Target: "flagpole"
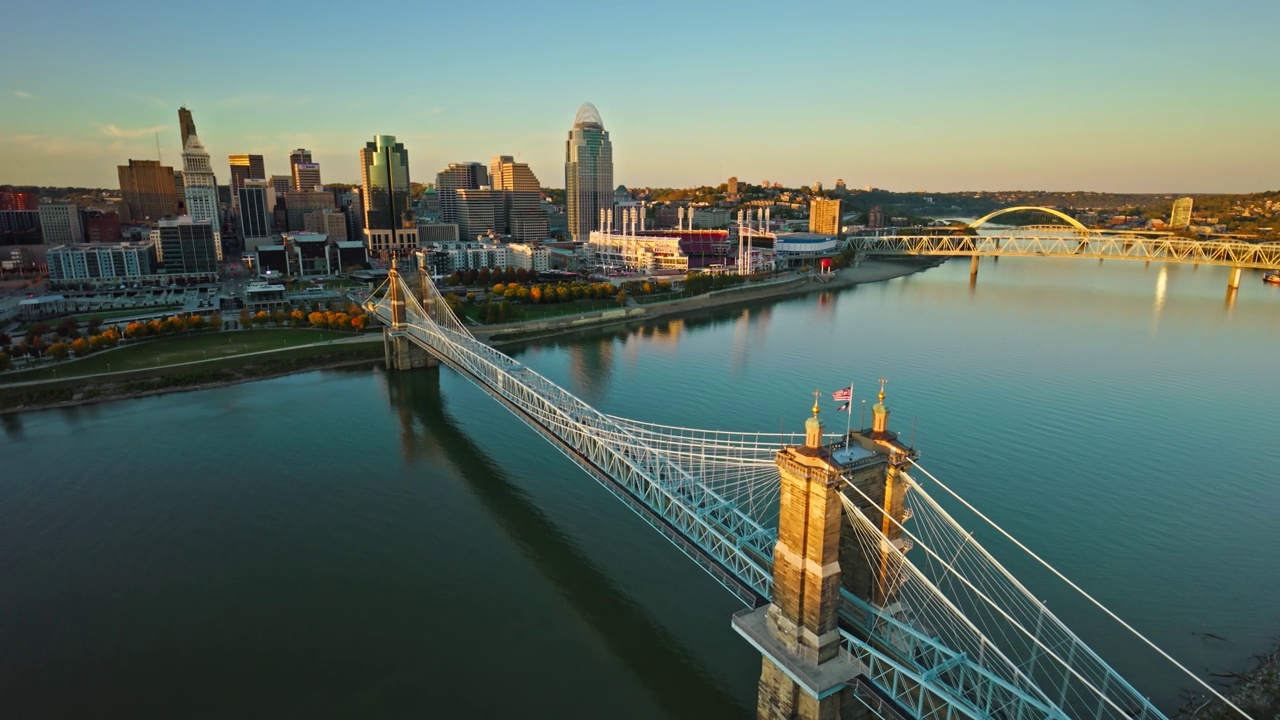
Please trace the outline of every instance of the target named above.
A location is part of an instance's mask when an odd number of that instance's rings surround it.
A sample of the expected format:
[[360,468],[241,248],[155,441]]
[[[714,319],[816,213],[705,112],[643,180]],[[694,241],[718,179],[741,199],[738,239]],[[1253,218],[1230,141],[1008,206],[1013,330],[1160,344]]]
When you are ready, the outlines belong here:
[[849,388],[849,399],[846,403],[848,412],[845,442],[845,449],[848,450],[851,431],[852,399],[852,395],[854,388],[854,383],[851,381]]

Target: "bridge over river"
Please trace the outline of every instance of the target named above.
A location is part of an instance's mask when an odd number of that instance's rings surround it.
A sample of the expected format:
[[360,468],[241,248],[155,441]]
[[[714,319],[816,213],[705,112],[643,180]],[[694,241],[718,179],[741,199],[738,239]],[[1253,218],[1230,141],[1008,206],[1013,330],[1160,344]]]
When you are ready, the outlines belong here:
[[1066,225],[1015,228],[997,235],[941,234],[880,234],[852,236],[846,240],[847,246],[868,257],[910,255],[944,257],[967,256],[972,257],[971,276],[976,278],[979,257],[1052,257],[1105,260],[1129,260],[1225,266],[1232,268],[1228,281],[1228,289],[1238,289],[1243,269],[1280,270],[1280,243],[1258,243],[1235,239],[1192,239],[1159,232],[1117,231],[1090,229],[1064,213],[1049,208],[1015,207],[998,211],[973,222],[969,227],[976,229],[998,216],[1015,212],[1038,211],[1066,221]]
[[762,656],[758,709],[761,718],[1164,718],[1161,712],[1064,624],[948,514],[935,497],[943,495],[965,502],[919,464],[918,453],[889,428],[883,382],[870,427],[837,434],[825,431],[816,397],[803,434],[763,433],[664,426],[600,412],[524,364],[477,340],[454,314],[424,271],[413,289],[393,265],[383,294],[366,305],[383,323],[387,367],[402,371],[445,364],[487,392],[719,581],[745,605],[730,623]]

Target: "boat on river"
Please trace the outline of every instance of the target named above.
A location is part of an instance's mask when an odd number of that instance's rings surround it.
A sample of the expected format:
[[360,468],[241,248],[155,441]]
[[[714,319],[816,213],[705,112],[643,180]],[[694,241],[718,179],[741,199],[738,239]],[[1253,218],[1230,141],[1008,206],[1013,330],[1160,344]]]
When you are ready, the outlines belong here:
[[1269,284],[1280,285],[1280,270],[1271,270],[1263,275],[1263,282]]

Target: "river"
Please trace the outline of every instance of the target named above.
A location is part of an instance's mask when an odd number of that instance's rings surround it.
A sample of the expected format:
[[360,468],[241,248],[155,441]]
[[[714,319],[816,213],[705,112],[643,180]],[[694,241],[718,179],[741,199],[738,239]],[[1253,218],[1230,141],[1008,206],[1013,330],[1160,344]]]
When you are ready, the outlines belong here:
[[[1,417],[0,430],[0,716],[374,716],[747,717],[753,714],[760,658],[728,625],[736,600],[493,400],[448,370],[391,375],[376,367],[311,373],[217,389]],[[1224,302],[1227,269],[1138,263],[1008,258],[983,261],[975,288],[963,260],[888,282],[537,343],[513,351],[523,362],[606,412],[674,425],[749,430],[800,429],[816,387],[827,393],[852,379],[856,398],[870,398],[884,375],[894,429],[915,434],[923,465],[1195,671],[1243,670],[1280,635],[1280,483],[1280,377],[1274,371],[1280,329],[1280,292],[1250,274],[1232,306]],[[1184,683],[986,530],[976,534],[1083,636],[1163,707],[1177,706]],[[829,428],[841,424],[827,400]]]

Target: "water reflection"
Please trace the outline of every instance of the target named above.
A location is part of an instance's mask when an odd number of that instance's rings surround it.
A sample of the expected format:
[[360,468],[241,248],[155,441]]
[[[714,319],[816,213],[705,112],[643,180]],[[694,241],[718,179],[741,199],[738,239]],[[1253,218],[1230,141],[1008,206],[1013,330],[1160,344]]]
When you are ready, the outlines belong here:
[[1164,307],[1166,299],[1168,275],[1168,266],[1162,266],[1158,275],[1156,283],[1155,298],[1152,314],[1151,337],[1154,338],[1157,334],[1162,311]]
[[439,370],[387,374],[389,401],[401,418],[410,443],[403,447],[406,457],[426,456],[452,465],[495,520],[592,629],[610,652],[622,662],[670,716],[690,718],[744,716],[747,709],[701,664],[697,662],[667,629],[653,621],[643,609],[615,585],[607,574],[598,569],[507,475],[456,424],[445,409],[445,399],[439,388]]
[[16,441],[21,441],[23,438],[23,427],[20,414],[16,413],[8,413],[4,414],[0,414],[0,426],[2,426],[6,436],[10,439]]

